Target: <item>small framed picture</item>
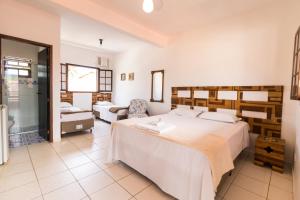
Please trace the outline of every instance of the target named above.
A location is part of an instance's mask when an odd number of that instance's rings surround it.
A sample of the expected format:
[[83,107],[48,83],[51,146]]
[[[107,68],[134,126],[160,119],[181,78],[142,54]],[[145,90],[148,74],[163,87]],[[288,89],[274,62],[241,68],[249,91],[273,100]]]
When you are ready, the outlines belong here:
[[122,73],[121,76],[121,81],[125,81],[126,79],[126,73]]
[[134,73],[129,73],[128,79],[131,81],[135,80],[134,79]]

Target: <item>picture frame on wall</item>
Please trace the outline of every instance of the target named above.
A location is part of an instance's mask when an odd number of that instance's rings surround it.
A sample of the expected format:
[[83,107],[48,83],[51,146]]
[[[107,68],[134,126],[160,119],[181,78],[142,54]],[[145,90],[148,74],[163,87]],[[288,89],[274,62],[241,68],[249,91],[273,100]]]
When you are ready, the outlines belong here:
[[121,76],[121,81],[125,81],[126,79],[126,73],[122,73]]
[[130,80],[128,81],[133,81],[134,79],[134,73],[129,73],[128,79]]

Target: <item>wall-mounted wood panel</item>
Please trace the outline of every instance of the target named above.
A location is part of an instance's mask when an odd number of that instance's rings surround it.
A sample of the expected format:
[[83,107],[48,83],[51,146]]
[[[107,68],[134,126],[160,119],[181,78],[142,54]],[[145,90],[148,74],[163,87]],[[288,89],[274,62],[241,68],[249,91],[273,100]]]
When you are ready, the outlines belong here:
[[71,92],[61,92],[61,102],[67,102],[73,105],[73,93]]
[[[213,87],[207,86],[209,87],[172,87],[172,97],[171,101],[173,110],[178,105],[188,105],[192,108],[195,106],[199,106],[208,107],[208,111],[215,111],[219,108],[224,109],[231,109],[237,111],[237,116],[243,118],[243,120],[249,123],[250,129],[251,132],[259,134],[266,136],[281,137],[282,108],[283,102],[283,86],[211,86]],[[263,91],[268,93],[268,97],[267,101],[259,101],[262,99],[255,100],[255,96],[249,101],[243,100],[243,91],[253,91],[258,92]],[[237,91],[237,100],[226,100],[218,99],[218,91]],[[195,91],[209,91],[209,96],[207,99],[203,98],[194,98]],[[181,91],[190,91],[191,93],[190,98],[184,97],[178,97],[178,93],[181,93]],[[264,119],[253,117],[248,116],[257,112],[258,116],[266,116],[266,119]],[[242,111],[251,111],[243,113],[247,113],[247,116],[243,116]]]
[[93,106],[97,101],[107,101],[111,102],[112,98],[112,94],[110,93],[93,93],[92,96],[92,102]]

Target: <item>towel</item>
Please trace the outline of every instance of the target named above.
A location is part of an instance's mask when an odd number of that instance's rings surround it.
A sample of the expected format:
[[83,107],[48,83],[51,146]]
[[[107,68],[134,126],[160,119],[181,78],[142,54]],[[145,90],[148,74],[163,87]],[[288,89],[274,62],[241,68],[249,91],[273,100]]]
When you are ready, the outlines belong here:
[[159,122],[154,125],[153,122],[148,122],[150,123],[139,123],[135,124],[135,128],[136,127],[140,129],[146,130],[156,133],[164,133],[173,129],[177,127],[176,126],[172,124],[168,124],[163,122]]

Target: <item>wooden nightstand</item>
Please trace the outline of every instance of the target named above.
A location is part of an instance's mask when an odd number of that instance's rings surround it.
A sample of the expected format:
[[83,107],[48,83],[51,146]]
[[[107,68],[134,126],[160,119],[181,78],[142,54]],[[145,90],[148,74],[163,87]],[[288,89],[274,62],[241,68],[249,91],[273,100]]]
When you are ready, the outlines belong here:
[[284,169],[284,164],[285,144],[285,140],[279,138],[269,137],[259,136],[256,141],[255,150],[255,158],[254,163],[261,166],[267,165],[271,166],[273,170],[283,173]]

